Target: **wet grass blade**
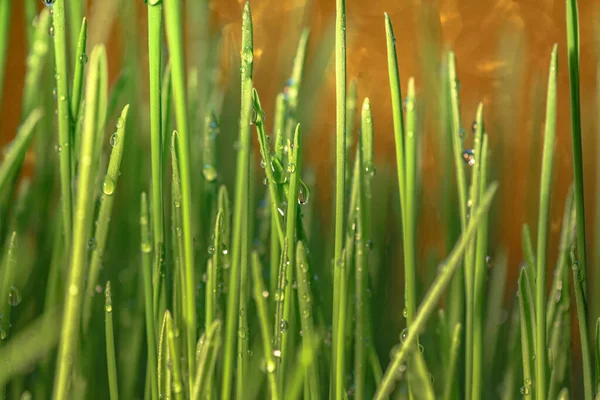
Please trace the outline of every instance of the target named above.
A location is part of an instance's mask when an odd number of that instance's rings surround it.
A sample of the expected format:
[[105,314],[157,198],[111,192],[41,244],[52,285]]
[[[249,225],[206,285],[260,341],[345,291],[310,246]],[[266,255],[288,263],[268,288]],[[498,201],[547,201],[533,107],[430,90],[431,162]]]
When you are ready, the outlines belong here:
[[280,179],[275,177],[275,169],[268,143],[265,129],[264,116],[264,111],[261,106],[260,100],[256,89],[253,89],[253,106],[257,116],[256,122],[259,146],[265,171],[270,198],[272,220],[274,218],[276,231],[275,233],[279,239],[279,246],[283,245],[284,237],[283,229],[279,211],[278,210],[280,202],[277,185]]
[[417,311],[412,327],[408,332],[400,349],[394,356],[385,373],[381,383],[378,387],[374,398],[378,400],[382,399],[389,395],[392,389],[400,367],[414,348],[417,342],[417,338],[420,331],[424,326],[427,320],[437,304],[454,273],[460,264],[468,243],[472,240],[475,235],[480,222],[486,214],[498,185],[494,182],[486,191],[479,206],[471,216],[471,222],[446,260],[442,263],[440,272],[430,287]]
[[[528,224],[524,224],[522,228],[522,250],[525,258],[525,262],[528,274],[528,276],[535,276],[536,270],[536,264],[534,252],[532,242],[530,230]],[[535,283],[531,281],[530,283],[532,292],[535,292]]]
[[452,389],[455,384],[454,377],[457,365],[460,347],[460,341],[462,328],[462,324],[456,324],[452,337],[451,348],[448,367],[447,373],[445,379],[443,395],[443,400],[450,400],[452,397]]
[[187,304],[184,317],[187,342],[187,348],[188,374],[193,375],[195,359],[194,355],[196,339],[196,311],[193,293],[196,285],[195,277],[193,243],[194,228],[192,218],[192,190],[190,156],[190,133],[188,129],[188,121],[185,84],[185,73],[183,47],[181,5],[178,0],[164,0],[164,6],[166,25],[167,40],[171,58],[171,76],[176,120],[179,133],[179,158],[182,198],[181,202],[184,251],[185,280],[184,280]]
[[[83,90],[83,84],[84,68],[88,60],[86,52],[87,34],[87,19],[83,17],[81,24],[77,44],[75,56],[76,57],[74,69],[73,84],[71,100],[71,117],[73,122],[78,121],[81,103],[81,98]],[[73,136],[75,132],[74,128],[71,133]],[[75,142],[74,138],[72,137],[72,142]]]
[[117,123],[117,131],[110,141],[114,146],[110,157],[108,169],[103,182],[102,194],[102,200],[98,214],[94,237],[95,243],[92,253],[89,271],[89,275],[86,287],[83,310],[83,332],[87,333],[89,321],[91,317],[92,300],[100,272],[105,250],[114,201],[114,196],[120,172],[120,166],[124,147],[126,127],[129,106],[125,106]]
[[[335,152],[336,156],[335,179],[335,217],[334,250],[334,264],[343,263],[342,252],[344,244],[345,226],[345,215],[344,206],[346,191],[346,180],[345,176],[346,160],[346,41],[346,0],[336,0],[335,54],[336,96],[336,139]],[[343,385],[344,372],[337,369],[343,366],[342,354],[335,352],[335,358],[332,362],[330,375],[332,388],[330,393],[334,399],[342,399]],[[341,280],[339,268],[334,267],[334,301],[333,319],[336,321],[341,310],[344,305],[335,301],[340,296],[340,284]],[[333,331],[333,349],[339,348],[337,332]],[[288,249],[292,254],[294,249]]]
[[[0,318],[0,340],[7,340],[11,330],[11,311],[12,306],[17,304],[17,296],[21,296],[19,291],[14,286],[18,273],[17,253],[18,249],[17,232],[12,232],[6,249],[6,253],[1,261],[0,278],[0,299],[4,299],[0,304],[0,314],[3,318]],[[0,397],[5,389],[0,388]]]
[[215,320],[209,325],[207,325],[206,333],[199,341],[203,343],[202,348],[197,357],[197,370],[193,381],[192,400],[196,400],[210,387],[210,383],[214,380],[213,372],[214,366],[214,359],[218,353],[220,345],[221,329],[222,324],[220,320]]
[[547,387],[546,370],[547,366],[546,335],[546,267],[548,235],[548,224],[550,208],[550,201],[554,152],[556,132],[557,71],[557,46],[555,45],[552,52],[549,71],[545,126],[540,193],[539,214],[537,235],[536,274],[536,299],[535,303],[536,329],[536,391],[536,396],[543,399],[547,398]]
[[276,366],[273,354],[271,329],[272,325],[269,316],[269,310],[265,294],[268,296],[262,277],[262,267],[260,263],[260,259],[258,254],[255,250],[252,254],[253,297],[256,303],[263,348],[266,365],[268,387],[271,399],[275,400],[279,399],[279,391],[275,371]]
[[[483,361],[484,345],[484,311],[486,283],[487,278],[488,250],[488,217],[485,215],[478,229],[476,244],[473,301],[473,357],[472,398],[477,399],[481,397],[484,385],[484,365]],[[489,156],[488,139],[487,134],[484,134],[478,157],[480,164],[479,170],[478,199],[484,195],[484,191],[487,186],[487,172]],[[482,135],[483,129],[483,121],[480,113],[478,113],[478,135]]]
[[[580,267],[580,274],[584,282],[583,287],[583,294],[585,298],[587,293],[585,282],[587,281],[587,264],[585,230],[584,187],[582,143],[581,113],[580,96],[580,80],[579,63],[580,55],[579,32],[579,21],[577,0],[566,0],[566,23],[569,79],[570,85],[571,122],[573,150],[573,164],[575,188],[575,197],[577,237],[577,256]],[[586,396],[591,395],[586,393]]]
[[162,64],[163,6],[161,1],[149,1],[148,6],[148,45],[149,79],[150,115],[151,168],[152,172],[152,202],[152,219],[155,259],[160,265],[154,265],[155,276],[160,276],[161,265],[164,258],[164,211],[163,200],[164,196],[163,189],[163,160],[162,147],[164,133],[162,123],[161,72]]
[[518,283],[519,305],[519,309],[521,332],[521,349],[523,368],[523,384],[521,393],[524,397],[535,398],[532,382],[536,382],[536,370],[534,365],[531,365],[536,350],[535,341],[536,323],[535,318],[534,303],[532,297],[527,270],[521,269]]
[[250,126],[252,122],[252,89],[253,85],[252,78],[254,56],[253,51],[253,38],[252,17],[249,2],[245,4],[242,20],[241,95],[241,109],[239,142],[240,146],[237,162],[235,199],[234,204],[234,219],[232,237],[232,265],[230,271],[230,276],[225,329],[225,346],[223,360],[223,371],[221,397],[227,400],[231,398],[232,381],[235,347],[235,340],[237,336],[239,303],[240,301],[241,269],[242,257],[247,258],[248,246],[244,243],[249,239],[243,236],[244,227],[248,225],[249,170],[251,137]]
[[[142,260],[141,264],[143,283],[146,326],[147,349],[147,353],[150,376],[150,391],[153,400],[158,400],[158,386],[157,369],[157,362],[156,331],[155,324],[155,314],[153,304],[152,273],[151,255],[152,247],[150,236],[148,203],[145,191],[141,196],[141,210],[140,215],[141,243],[140,247]],[[180,360],[176,357],[175,360]]]
[[368,313],[366,307],[368,307],[367,297],[368,279],[368,254],[370,250],[369,246],[371,238],[371,199],[372,195],[371,186],[371,172],[373,168],[373,126],[370,102],[367,97],[363,103],[361,114],[359,181],[360,179],[360,202],[357,214],[357,243],[355,277],[356,321],[354,351],[354,370],[356,394],[357,400],[365,399],[365,385],[367,361],[366,357],[367,347],[365,340],[367,332],[366,326]]
[[[67,398],[68,383],[72,372],[73,362],[79,342],[79,332],[81,321],[81,297],[83,290],[82,286],[86,276],[86,252],[91,225],[92,215],[90,206],[93,202],[92,192],[93,182],[93,162],[97,137],[99,133],[98,118],[105,110],[98,109],[100,95],[100,77],[107,74],[106,53],[104,47],[95,47],[92,53],[86,91],[86,109],[79,170],[78,188],[73,241],[70,254],[70,265],[67,283],[67,292],[64,305],[65,311],[64,318],[62,322],[61,335],[55,380],[54,398]],[[64,223],[70,223],[70,218]]]
[[[72,185],[72,162],[76,149],[71,139],[70,102],[70,95],[68,86],[69,78],[67,63],[66,17],[65,6],[66,0],[56,0],[53,6],[52,23],[51,30],[54,41],[55,69],[55,74],[57,93],[58,127],[58,143],[60,166],[61,201],[65,239],[65,247],[67,252],[71,249],[73,214]],[[90,64],[90,76],[96,73]],[[93,108],[89,100],[86,95],[87,106]]]
[[112,400],[118,400],[118,393],[117,372],[115,352],[115,347],[113,327],[112,309],[112,301],[110,281],[108,281],[105,290],[105,324],[106,346],[107,361],[110,398]]
[[[285,280],[289,283],[285,286],[284,301],[284,308],[283,319],[280,321],[274,321],[286,326],[291,323],[296,311],[292,306],[294,303],[292,287],[289,282],[294,282],[296,257],[295,250],[296,246],[297,226],[298,195],[300,182],[300,176],[302,169],[302,157],[303,149],[301,128],[299,123],[295,130],[293,142],[288,142],[288,159],[287,170],[290,175],[287,201],[285,237],[287,249],[286,270]],[[294,353],[293,340],[289,331],[283,334],[281,347],[282,357],[281,361],[283,369],[280,373],[280,379],[285,379],[285,370],[290,364],[291,359],[289,356]]]
[[[311,345],[317,336],[314,322],[313,297],[309,283],[310,282],[309,265],[306,252],[306,248],[302,242],[298,242],[296,254],[296,268],[298,287],[298,301],[300,313],[303,347],[303,360],[310,359]],[[307,376],[308,384],[304,387],[308,386],[308,391],[310,398],[316,400],[320,399],[320,392],[321,388],[319,374],[318,363],[314,362],[307,366]]]
[[185,397],[180,364],[181,360],[177,346],[175,331],[173,325],[173,320],[169,311],[167,309],[166,314],[166,325],[167,337],[170,359],[173,361],[169,364],[172,366],[172,391],[176,400],[183,400]]
[[585,280],[582,274],[581,266],[579,262],[576,258],[573,249],[571,255],[572,271],[577,313],[577,318],[580,332],[582,363],[583,376],[584,400],[592,400],[594,394],[591,361],[590,346],[588,332],[587,303],[584,288]]

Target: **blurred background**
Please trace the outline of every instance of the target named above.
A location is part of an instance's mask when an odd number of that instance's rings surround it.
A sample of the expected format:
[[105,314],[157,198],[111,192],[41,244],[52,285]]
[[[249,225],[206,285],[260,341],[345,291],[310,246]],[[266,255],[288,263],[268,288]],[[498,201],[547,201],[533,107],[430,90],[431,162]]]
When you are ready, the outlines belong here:
[[[562,212],[568,189],[572,181],[570,115],[566,51],[565,1],[543,0],[376,0],[347,0],[348,79],[356,81],[359,105],[369,96],[374,115],[377,176],[381,185],[380,195],[387,197],[390,211],[396,216],[382,222],[390,225],[383,244],[393,246],[399,238],[396,226],[399,215],[394,167],[395,159],[385,43],[384,12],[389,13],[394,23],[403,91],[410,76],[416,79],[420,113],[422,198],[419,221],[419,247],[422,261],[444,258],[451,243],[438,225],[444,225],[443,182],[454,180],[454,169],[446,167],[446,155],[440,153],[440,119],[438,98],[442,57],[449,48],[457,55],[463,126],[469,138],[477,104],[483,102],[486,125],[491,147],[491,178],[500,180],[500,188],[492,209],[490,255],[493,261],[499,253],[507,256],[509,271],[507,292],[514,294],[518,267],[522,259],[521,230],[523,222],[529,223],[535,241],[547,75],[552,44],[559,44],[559,82],[558,131],[551,213],[550,261],[556,259]],[[325,235],[332,236],[333,153],[335,122],[333,32],[334,0],[253,0],[255,59],[254,76],[270,126],[275,95],[282,90],[290,73],[297,42],[302,28],[311,29],[303,88],[299,100],[304,104],[300,118],[307,128],[306,164],[314,171],[313,192],[314,213]],[[600,9],[594,1],[580,0],[581,88],[585,185],[590,270],[598,258],[594,225],[598,173],[596,164],[599,102]],[[107,43],[111,84],[135,59],[144,84],[147,80],[146,13],[143,0],[104,0],[89,2],[89,52],[95,43]],[[233,137],[237,134],[238,80],[242,3],[234,0],[210,0],[206,6],[210,9],[210,21],[196,21],[188,14],[187,27],[202,23],[208,35],[221,38],[214,80],[224,91],[229,117],[223,117],[221,129]],[[19,121],[26,54],[25,19],[21,1],[14,1],[4,93],[0,107],[0,145],[14,138]],[[390,278],[382,282],[383,297],[401,300],[400,292],[393,293],[402,284],[399,251],[389,250],[382,257],[391,257]],[[147,103],[132,105],[139,111],[142,137],[147,133]],[[137,20],[123,19],[121,10],[136,7]],[[190,33],[187,40],[190,49],[203,41]],[[124,36],[134,43],[137,54],[126,53],[133,48],[120,41]],[[27,157],[28,171],[35,169],[35,159]],[[188,52],[189,66],[195,64]],[[398,325],[402,316],[392,317]],[[147,151],[148,143],[139,143]],[[223,173],[233,175],[233,169]]]

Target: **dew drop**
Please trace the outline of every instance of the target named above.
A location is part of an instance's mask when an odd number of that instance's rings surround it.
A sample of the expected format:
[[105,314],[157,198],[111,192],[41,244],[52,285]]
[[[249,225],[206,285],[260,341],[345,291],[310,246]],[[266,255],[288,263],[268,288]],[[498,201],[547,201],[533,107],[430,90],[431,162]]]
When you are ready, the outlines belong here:
[[530,391],[528,387],[526,386],[522,386],[520,390],[520,393],[525,396],[529,395]]
[[105,305],[105,311],[109,313],[113,312],[112,311],[112,305],[113,304],[109,303]]
[[82,64],[87,64],[88,60],[88,57],[86,53],[84,53],[79,56],[79,62]]
[[106,176],[103,185],[103,193],[108,196],[114,195],[115,187],[116,186],[114,181],[110,176]]
[[53,25],[51,27],[50,25],[49,31],[49,35],[52,37],[54,37],[55,31],[55,29]]
[[0,340],[5,340],[7,337],[7,332],[1,328],[0,329]]
[[291,174],[295,172],[296,168],[295,164],[293,163],[289,163],[287,166],[287,172]]
[[20,304],[22,299],[20,291],[14,286],[11,286],[9,290],[8,297],[8,304],[13,307],[18,305]]
[[281,332],[287,332],[288,326],[289,326],[288,322],[284,319],[283,318],[280,322],[280,326]]
[[406,328],[401,332],[400,339],[402,343],[404,343],[408,335],[408,329]]
[[280,358],[281,356],[281,350],[279,349],[274,349],[273,352],[273,356],[277,358]]
[[472,132],[475,136],[478,126],[478,124],[476,120],[474,121],[473,121],[471,129],[472,129]]
[[376,169],[374,164],[370,162],[369,162],[365,165],[364,170],[368,177],[372,178],[374,177],[376,173]]
[[93,251],[96,247],[96,241],[94,237],[93,237],[89,239],[88,244],[88,250]]
[[144,253],[150,253],[152,250],[152,246],[150,242],[148,241],[143,241],[141,244],[141,251]]
[[48,7],[50,7],[54,5],[55,1],[56,0],[41,0],[42,4],[43,4]]
[[274,296],[275,301],[277,302],[281,302],[284,300],[285,294],[283,290],[281,289],[276,289]]
[[174,200],[174,205],[177,209],[178,208],[181,206],[181,202],[178,200]]
[[62,151],[62,146],[60,145],[55,145],[55,150],[58,154],[59,153]]
[[213,254],[215,251],[215,246],[211,244],[211,245],[208,246],[208,254]]
[[110,143],[111,147],[114,147],[118,142],[118,135],[116,132],[112,134],[110,138]]
[[[269,374],[273,373],[275,370],[275,363],[271,361],[269,361],[268,363],[267,361],[266,369]],[[275,351],[274,352],[275,354]]]

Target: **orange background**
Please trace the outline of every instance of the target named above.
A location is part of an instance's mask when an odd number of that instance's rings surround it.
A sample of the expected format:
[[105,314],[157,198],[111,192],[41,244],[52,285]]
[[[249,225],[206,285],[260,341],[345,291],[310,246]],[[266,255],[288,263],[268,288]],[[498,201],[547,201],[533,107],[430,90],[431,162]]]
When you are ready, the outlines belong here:
[[[501,152],[503,159],[501,165],[492,165],[493,175],[502,177],[499,193],[494,205],[498,218],[491,235],[491,251],[507,248],[512,272],[516,270],[521,257],[520,245],[521,225],[527,218],[535,238],[537,213],[528,214],[526,204],[537,204],[537,195],[527,199],[526,177],[533,135],[541,138],[542,130],[531,126],[532,87],[535,81],[542,86],[541,94],[545,95],[549,56],[553,43],[559,43],[559,93],[557,149],[555,163],[551,223],[551,260],[555,259],[561,217],[567,190],[572,180],[570,121],[566,51],[565,1],[543,0],[413,0],[348,0],[348,79],[357,79],[360,105],[364,96],[370,97],[373,109],[376,133],[376,163],[379,171],[387,162],[391,167],[395,160],[386,57],[383,13],[388,11],[394,23],[403,89],[410,75],[415,76],[419,96],[426,97],[423,72],[423,35],[425,26],[442,39],[443,45],[456,51],[461,87],[463,125],[468,132],[478,102],[483,100],[493,156]],[[293,35],[295,43],[302,20],[309,22],[312,32],[308,63],[313,50],[322,39],[335,12],[335,1],[303,0],[252,0],[255,31],[255,83],[265,98],[265,109],[272,110],[272,98],[285,82],[273,79],[272,68],[281,66],[283,38]],[[596,91],[597,35],[593,25],[595,12],[594,1],[584,0],[580,2],[581,72],[585,183],[588,215],[588,245],[591,249],[595,178],[597,115]],[[318,169],[318,179],[315,192],[320,204],[330,205],[333,182],[331,171],[335,125],[333,55],[320,98],[316,123],[305,161]],[[22,85],[25,68],[25,40],[22,1],[15,1],[10,35],[6,82],[0,112],[0,144],[12,139],[19,121]],[[438,205],[441,194],[438,183],[455,171],[440,171],[442,165],[436,160],[433,135],[427,135],[421,159],[425,183],[420,236],[422,248],[441,245],[439,224],[443,222]],[[213,12],[211,27],[225,31],[223,67],[239,54],[239,36],[242,4],[231,0],[211,0],[210,7]],[[111,80],[117,76],[121,61],[118,25],[110,31],[99,31],[95,37],[108,39]],[[141,65],[147,65],[147,51],[145,44],[145,14],[142,1],[136,1],[139,11]],[[524,77],[514,93],[500,94],[504,80],[521,67]],[[518,45],[499,54],[506,32],[514,33]],[[494,132],[493,127],[503,120],[508,122],[503,132]],[[288,67],[294,50],[290,47],[285,53]],[[90,19],[90,29],[101,26],[101,21]],[[120,1],[106,0],[100,3],[117,5]],[[436,119],[430,112],[425,118]],[[541,147],[532,150],[541,154]]]

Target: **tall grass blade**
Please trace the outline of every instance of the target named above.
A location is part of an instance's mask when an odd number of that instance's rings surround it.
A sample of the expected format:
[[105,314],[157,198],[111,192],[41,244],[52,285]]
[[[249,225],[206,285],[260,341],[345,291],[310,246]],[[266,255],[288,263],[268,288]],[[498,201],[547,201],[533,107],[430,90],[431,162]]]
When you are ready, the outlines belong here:
[[[61,330],[61,335],[55,379],[54,399],[62,399],[67,397],[69,380],[72,373],[73,363],[79,342],[79,332],[81,321],[81,297],[83,290],[82,286],[86,277],[86,251],[90,235],[92,216],[90,206],[93,201],[92,193],[93,181],[93,162],[99,133],[99,118],[106,110],[98,109],[101,87],[100,78],[107,73],[106,54],[104,47],[95,47],[92,53],[86,91],[86,108],[79,170],[77,199],[73,240],[70,255],[70,265],[67,282],[67,293],[64,305],[65,312]],[[57,12],[55,11],[55,22]]]
[[546,330],[545,326],[546,318],[546,266],[548,234],[548,225],[552,177],[553,161],[556,132],[557,71],[557,46],[555,45],[552,52],[549,71],[544,144],[540,193],[539,214],[537,235],[536,274],[536,300],[535,304],[536,328],[536,391],[536,396],[543,399],[547,398],[547,381],[546,377],[547,357]]
[[180,143],[179,148],[179,159],[181,179],[182,201],[182,220],[183,232],[185,277],[186,305],[186,310],[184,318],[187,342],[187,352],[185,352],[188,363],[188,375],[193,375],[195,369],[194,365],[195,361],[194,353],[196,340],[196,316],[194,298],[193,294],[195,289],[195,276],[193,242],[194,228],[192,224],[192,190],[190,156],[190,133],[188,129],[188,121],[186,100],[182,26],[181,4],[180,0],[164,0],[167,40],[171,58],[171,74],[174,104]]
[[582,141],[581,116],[580,93],[580,78],[579,63],[580,55],[579,32],[579,21],[577,0],[566,0],[566,23],[569,77],[570,89],[571,121],[572,138],[573,146],[573,164],[575,187],[575,197],[577,237],[577,256],[580,267],[580,274],[583,280],[583,293],[585,298],[587,291],[586,287],[587,275],[587,263],[585,229],[584,188]]
[[247,259],[248,254],[247,237],[242,237],[247,228],[248,220],[249,172],[251,139],[250,134],[250,126],[252,122],[252,90],[253,84],[252,79],[254,55],[253,50],[253,31],[250,4],[246,2],[243,13],[242,22],[241,85],[241,108],[239,141],[240,145],[237,161],[235,201],[234,202],[234,219],[232,237],[232,263],[230,274],[225,331],[225,346],[223,360],[223,371],[221,397],[226,400],[231,398],[232,379],[235,347],[234,341],[237,336],[238,321],[237,320],[240,300],[241,270],[242,258]]
[[91,306],[95,288],[97,283],[104,255],[109,228],[117,182],[120,174],[120,166],[123,153],[128,112],[130,107],[125,105],[117,124],[117,131],[111,138],[111,143],[114,146],[110,157],[108,169],[103,182],[102,191],[102,201],[98,214],[96,228],[94,236],[95,244],[92,253],[89,271],[89,275],[86,287],[83,310],[83,332],[87,333],[89,321],[91,317]]

